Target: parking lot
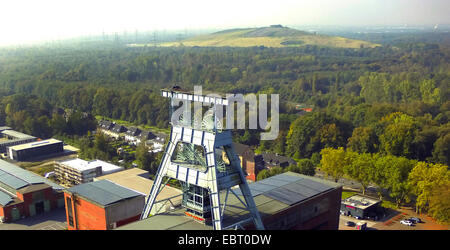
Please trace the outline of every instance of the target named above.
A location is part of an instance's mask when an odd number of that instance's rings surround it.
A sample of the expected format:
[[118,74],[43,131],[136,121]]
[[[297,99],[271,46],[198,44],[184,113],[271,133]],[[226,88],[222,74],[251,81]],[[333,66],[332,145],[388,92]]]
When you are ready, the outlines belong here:
[[[358,220],[352,217],[341,215],[340,217],[339,230],[357,230],[355,226],[347,226],[346,223],[347,221],[351,221],[355,223],[363,221],[367,223],[367,229],[370,230],[450,230],[450,225],[441,225],[435,222],[432,218],[428,216],[415,213],[412,209],[408,208],[404,208],[394,211],[388,216],[384,219],[379,221],[361,220]],[[409,226],[401,224],[400,221],[411,217],[416,217],[420,218],[422,222],[414,224],[413,226]]]
[[10,223],[6,223],[0,224],[0,230],[63,230],[67,229],[65,209],[61,208],[49,212],[26,218]]

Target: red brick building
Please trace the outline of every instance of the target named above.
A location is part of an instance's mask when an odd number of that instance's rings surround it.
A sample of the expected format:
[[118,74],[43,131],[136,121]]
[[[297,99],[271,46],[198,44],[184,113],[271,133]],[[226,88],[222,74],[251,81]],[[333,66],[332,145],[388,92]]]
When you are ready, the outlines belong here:
[[102,180],[74,186],[68,189],[64,190],[64,195],[66,210],[67,225],[69,230],[107,230],[115,228],[137,220],[139,220],[145,201],[145,196],[142,194],[115,184],[107,180]]
[[233,143],[235,151],[239,158],[241,162],[242,168],[246,174],[246,179],[255,182],[260,171],[264,169],[270,169],[278,166],[284,168],[290,165],[296,165],[297,163],[292,159],[288,157],[276,154],[277,153],[264,152],[256,156],[250,146],[238,143]]
[[53,183],[47,179],[2,160],[0,160],[0,220],[4,222],[9,222],[50,211],[63,206],[63,187]]
[[252,150],[250,146],[238,143],[233,143],[233,144],[235,151],[239,158],[241,162],[242,167],[245,173],[247,173],[246,179],[253,181],[256,181],[256,177],[259,172],[260,171],[255,164],[255,160],[254,159],[255,155],[253,150]]

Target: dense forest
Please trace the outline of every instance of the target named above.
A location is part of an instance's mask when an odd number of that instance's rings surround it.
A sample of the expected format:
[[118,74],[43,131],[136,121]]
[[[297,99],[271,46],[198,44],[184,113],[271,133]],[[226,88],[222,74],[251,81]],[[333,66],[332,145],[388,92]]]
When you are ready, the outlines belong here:
[[[340,153],[350,166],[359,166],[366,162],[375,162],[372,166],[386,166],[380,163],[389,159],[398,159],[400,182],[415,186],[419,180],[416,167],[424,169],[445,166],[444,181],[428,192],[429,196],[420,196],[419,191],[409,192],[419,198],[421,207],[427,207],[436,188],[448,185],[448,166],[450,162],[450,46],[447,35],[435,42],[424,39],[402,39],[397,43],[391,37],[383,46],[374,48],[349,49],[308,46],[293,48],[274,48],[260,47],[244,48],[170,47],[166,48],[150,46],[132,47],[112,42],[90,42],[77,45],[44,46],[0,49],[0,123],[37,136],[48,137],[54,134],[85,134],[95,125],[94,115],[98,115],[162,128],[169,126],[168,101],[158,95],[161,88],[179,85],[192,90],[194,85],[202,85],[203,89],[221,93],[274,93],[280,95],[280,135],[275,141],[259,141],[258,130],[235,131],[236,140],[251,145],[258,151],[270,151],[293,157],[302,163],[309,172],[312,165],[327,169],[328,156]],[[55,107],[73,110],[76,114],[68,121],[53,112]],[[402,189],[380,182],[401,202],[405,201]],[[312,112],[300,112],[294,107],[298,104],[314,107]],[[355,169],[342,169],[342,174],[358,179]],[[383,43],[383,39],[377,36],[377,42]],[[373,175],[369,181],[375,184]]]

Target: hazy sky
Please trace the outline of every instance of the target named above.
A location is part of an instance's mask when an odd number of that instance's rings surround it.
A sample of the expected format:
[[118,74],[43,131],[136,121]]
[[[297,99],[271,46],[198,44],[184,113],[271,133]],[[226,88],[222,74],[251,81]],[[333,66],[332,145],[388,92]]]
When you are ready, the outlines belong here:
[[280,24],[288,26],[303,25],[340,25],[344,26],[373,25],[419,25],[450,24],[450,0],[296,0],[257,0],[148,0],[144,1],[134,0],[117,1],[113,0],[6,0],[0,2],[0,44],[64,38],[81,35],[121,32],[126,29],[130,31],[139,30],[155,30],[218,28],[252,27],[265,26],[272,24]]

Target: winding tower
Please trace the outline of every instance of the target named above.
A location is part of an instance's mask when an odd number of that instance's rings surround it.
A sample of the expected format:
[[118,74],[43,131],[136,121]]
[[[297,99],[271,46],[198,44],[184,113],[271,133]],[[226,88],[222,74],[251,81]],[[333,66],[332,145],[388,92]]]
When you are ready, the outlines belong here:
[[[186,209],[185,214],[192,217],[201,222],[212,225],[215,230],[220,230],[239,226],[242,222],[253,221],[256,229],[263,230],[263,225],[243,172],[239,158],[236,154],[232,142],[232,132],[223,128],[222,123],[216,113],[225,106],[234,104],[227,99],[222,97],[201,95],[184,91],[178,88],[168,89],[161,90],[161,96],[171,99],[170,111],[171,121],[171,134],[159,167],[150,193],[141,215],[141,220],[148,217],[158,195],[170,179],[176,179],[180,181],[183,193],[182,206]],[[232,225],[223,225],[224,213],[229,192],[236,196],[249,212],[249,217]],[[174,120],[174,103],[182,102],[185,110],[191,109],[191,104],[201,105],[201,115],[199,120],[195,114],[193,119],[186,119],[191,117],[190,113],[184,113]],[[244,199],[239,197],[232,188],[238,186]],[[208,106],[209,110],[203,113],[203,107]],[[222,193],[226,197],[220,197]]]

